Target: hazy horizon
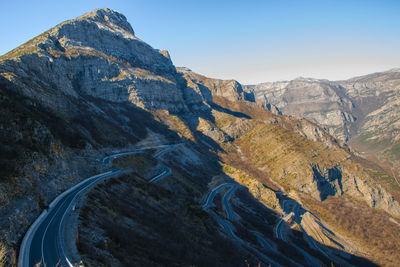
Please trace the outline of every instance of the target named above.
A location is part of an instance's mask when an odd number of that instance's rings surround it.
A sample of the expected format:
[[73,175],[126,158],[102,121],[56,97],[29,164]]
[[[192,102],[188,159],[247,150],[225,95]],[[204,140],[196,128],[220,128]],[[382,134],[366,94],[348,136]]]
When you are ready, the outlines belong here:
[[293,79],[300,76],[320,79],[341,80],[400,67],[400,55],[397,51],[400,44],[400,1],[387,0],[381,1],[308,1],[300,3],[300,1],[221,1],[217,2],[209,1],[121,1],[73,1],[55,4],[49,1],[33,2],[4,2],[1,23],[8,26],[0,29],[2,40],[0,44],[0,55],[7,52],[63,21],[74,18],[99,7],[108,7],[118,11],[126,16],[138,37],[155,48],[168,50],[175,65],[189,68],[208,77],[237,80],[243,84],[252,84]]

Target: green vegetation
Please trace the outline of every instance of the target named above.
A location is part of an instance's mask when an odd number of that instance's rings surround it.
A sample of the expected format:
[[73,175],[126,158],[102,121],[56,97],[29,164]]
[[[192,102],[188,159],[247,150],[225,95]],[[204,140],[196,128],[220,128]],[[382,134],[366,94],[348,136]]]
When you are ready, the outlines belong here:
[[369,133],[364,133],[360,135],[357,139],[360,143],[360,144],[367,145],[369,149],[377,151],[387,149],[385,148],[390,147],[392,140],[387,138],[383,139],[372,139],[372,138],[377,136],[377,134],[375,133],[367,132]]
[[395,157],[395,160],[400,160],[400,143],[399,143],[395,145],[390,149],[391,154]]
[[393,176],[389,175],[385,172],[382,170],[375,169],[369,168],[365,168],[364,170],[369,176],[380,184],[381,184],[386,188],[388,188],[389,192],[393,192],[393,195],[399,195],[400,191],[400,187],[395,180]]
[[6,261],[6,257],[5,259],[7,252],[7,251],[5,247],[1,246],[0,249],[0,267],[1,267],[5,266]]

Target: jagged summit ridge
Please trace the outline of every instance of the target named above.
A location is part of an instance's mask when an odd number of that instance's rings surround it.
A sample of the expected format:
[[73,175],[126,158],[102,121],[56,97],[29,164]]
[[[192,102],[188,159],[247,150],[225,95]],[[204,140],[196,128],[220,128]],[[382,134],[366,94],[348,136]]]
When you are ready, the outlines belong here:
[[165,71],[169,71],[173,69],[171,60],[165,56],[165,53],[155,49],[135,36],[134,31],[124,15],[116,11],[106,8],[94,10],[74,19],[63,22],[4,55],[1,59],[11,59],[33,53],[39,53],[43,56],[54,56],[57,51],[65,52],[65,49],[75,50],[81,54],[91,54],[101,52],[127,62],[132,66],[145,65],[146,67],[161,68]]
[[95,22],[98,26],[103,25],[113,25],[130,33],[134,36],[134,31],[131,26],[126,17],[122,14],[117,11],[107,8],[99,8],[85,14],[77,18],[77,19],[82,20],[86,20]]
[[[165,109],[172,112],[184,112],[189,109],[202,110],[207,109],[204,101],[211,102],[214,95],[227,97],[233,100],[248,98],[239,83],[233,80],[226,81],[201,77],[191,72],[182,73],[177,70],[172,62],[168,51],[155,49],[135,36],[132,28],[125,16],[118,12],[107,8],[94,10],[74,19],[63,22],[37,37],[15,49],[0,58],[0,75],[20,85],[24,94],[34,98],[41,97],[43,91],[56,91],[49,96],[53,99],[43,98],[42,102],[47,106],[59,108],[58,100],[63,94],[78,97],[83,94],[115,102],[129,102],[147,109]],[[204,80],[205,84],[194,85],[197,80]],[[24,79],[27,77],[35,77],[35,81]],[[40,86],[32,86],[35,82]]]
[[[176,70],[169,56],[168,52],[155,49],[135,36],[132,28],[124,15],[110,9],[96,9],[77,18],[63,22],[51,29],[8,53],[0,58],[0,75],[20,85],[23,94],[36,98],[42,95],[42,91],[55,91],[49,96],[54,99],[42,99],[46,106],[57,107],[60,95],[71,95],[77,97],[82,94],[88,95],[116,102],[123,102],[128,101],[142,107],[151,109],[160,108],[176,111],[185,110],[182,93],[178,86]],[[38,80],[26,80],[26,77],[34,77]],[[35,82],[40,86],[31,86]]]
[[106,8],[93,10],[75,19],[64,22],[50,30],[49,39],[53,40],[58,39],[54,42],[57,46],[57,41],[64,47],[68,46],[75,47],[83,47],[86,49],[93,49],[126,61],[132,66],[159,67],[164,64],[163,71],[169,71],[173,69],[171,60],[160,52],[138,38],[134,35],[134,31],[124,15],[116,11]]

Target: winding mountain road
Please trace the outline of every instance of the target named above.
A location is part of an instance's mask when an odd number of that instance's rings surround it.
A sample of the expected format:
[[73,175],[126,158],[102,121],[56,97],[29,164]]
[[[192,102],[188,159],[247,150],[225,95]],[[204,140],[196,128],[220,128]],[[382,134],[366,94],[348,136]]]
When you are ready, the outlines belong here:
[[[216,187],[211,191],[207,197],[204,206],[203,204],[203,209],[210,213],[224,231],[228,235],[237,242],[242,245],[255,254],[267,264],[270,264],[274,266],[281,266],[280,264],[263,254],[250,243],[243,240],[234,233],[235,229],[231,222],[223,219],[217,215],[214,211],[208,209],[213,205],[213,202],[216,194],[224,188],[227,187],[232,187],[224,195],[222,201],[223,208],[225,209],[227,218],[230,220],[234,218],[234,213],[229,202],[230,199],[235,190],[236,190],[241,186],[233,183],[225,183]],[[235,215],[239,217],[236,213]]]
[[170,175],[171,175],[172,172],[170,168],[169,167],[165,167],[168,169],[164,171],[160,174],[156,176],[149,180],[149,183],[155,183],[164,178]]
[[167,148],[154,156],[156,157],[154,158],[159,158],[161,153],[163,154],[167,152],[179,144],[174,144],[172,145],[161,145],[149,147],[146,147],[138,149],[131,151],[117,153],[109,156],[107,156],[102,160],[103,164],[108,165],[110,164],[112,160],[119,157],[124,156],[142,153],[144,151],[154,149],[160,149]]
[[282,240],[286,242],[288,242],[289,241],[285,239],[284,231],[285,231],[286,224],[285,224],[289,218],[293,216],[294,214],[295,213],[291,212],[290,213],[286,215],[280,220],[275,229],[275,233],[277,238]]
[[235,184],[234,184],[224,196],[222,200],[223,206],[224,207],[226,211],[227,219],[232,221],[239,218],[239,216],[233,211],[229,201],[232,195],[239,187],[239,185]]
[[234,185],[235,184],[229,183],[224,183],[214,188],[209,194],[204,205],[202,206],[203,210],[205,210],[212,206],[215,196],[218,192],[219,191],[226,187],[230,187]]
[[[123,170],[114,168],[106,172],[88,178],[59,195],[37,219],[31,226],[27,232],[21,245],[18,263],[18,267],[45,266],[73,266],[66,254],[63,246],[62,233],[61,229],[66,215],[72,208],[75,204],[78,197],[96,184],[106,179],[111,178],[130,171]],[[158,158],[177,145],[159,145],[159,146],[140,148],[133,151],[117,153],[106,157],[102,160],[102,164],[109,165],[113,159],[123,156],[141,153],[146,150],[167,148],[154,157]],[[165,171],[149,180],[149,183],[154,183],[170,175],[172,170],[167,167]]]
[[260,232],[256,231],[251,231],[256,237],[259,243],[265,248],[272,251],[277,251],[275,246],[272,245],[268,242],[266,240],[262,234]]
[[[294,218],[301,228],[304,234],[309,238],[307,232],[302,229],[301,224],[301,218],[299,210],[302,207],[297,202],[289,198],[287,198],[282,194],[276,195],[280,198],[286,198],[282,202],[282,209],[286,214],[279,222],[276,226],[275,230],[275,234],[277,238],[282,240],[288,243],[289,242],[296,248],[299,253],[301,253],[310,266],[316,267],[321,265],[321,262],[315,258],[295,244],[286,238],[285,232],[286,228],[286,223],[289,218]],[[313,249],[320,250],[315,248]]]
[[[342,259],[331,253],[322,249],[316,240],[304,229],[303,224],[302,214],[309,213],[298,202],[282,194],[277,194],[278,198],[282,199],[282,209],[286,214],[278,223],[275,229],[275,233],[276,237],[286,242],[290,242],[285,235],[286,222],[289,218],[293,218],[296,223],[297,223],[304,234],[307,241],[311,248],[317,251],[326,258],[343,266],[353,266]],[[292,244],[304,257],[311,266],[320,266],[321,262],[299,247],[292,242]],[[322,234],[326,234],[323,231]]]

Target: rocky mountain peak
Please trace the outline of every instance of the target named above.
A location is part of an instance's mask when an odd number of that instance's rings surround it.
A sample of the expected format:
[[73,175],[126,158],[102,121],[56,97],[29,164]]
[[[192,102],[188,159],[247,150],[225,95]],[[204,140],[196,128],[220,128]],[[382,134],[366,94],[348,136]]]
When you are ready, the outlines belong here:
[[318,79],[310,77],[304,77],[300,76],[291,81],[292,82],[297,82],[314,83],[329,83],[329,80],[323,79]]
[[107,8],[99,8],[85,14],[77,18],[76,20],[85,20],[95,22],[99,27],[103,27],[105,26],[110,28],[110,29],[114,28],[118,28],[130,33],[134,36],[134,31],[124,15],[114,10]]
[[[206,110],[207,106],[203,102],[213,102],[213,96],[225,97],[230,100],[253,100],[252,94],[244,91],[241,85],[236,80],[227,80],[211,79],[188,70],[177,71],[171,60],[169,53],[165,50],[155,49],[135,36],[132,28],[125,16],[111,9],[104,8],[94,10],[74,19],[66,21],[60,24],[3,56],[0,60],[0,75],[19,84],[24,94],[34,97],[40,96],[42,91],[53,90],[52,99],[47,98],[39,100],[52,108],[59,108],[58,101],[61,95],[70,95],[76,97],[88,95],[114,102],[129,102],[147,109],[165,109],[171,112],[185,112],[190,105],[193,110]],[[24,80],[28,77],[37,77],[39,81]],[[42,86],[32,86],[36,82]],[[33,92],[30,88],[34,88],[38,92]]]
[[[47,106],[53,107],[57,106],[54,102],[58,101],[56,94],[77,96],[84,94],[116,102],[130,102],[146,108],[164,108],[169,110],[180,111],[184,108],[181,92],[177,85],[176,76],[176,70],[167,51],[155,49],[135,36],[132,28],[124,15],[108,8],[94,10],[74,19],[63,22],[15,49],[0,58],[0,75],[21,85],[24,94],[34,97],[46,90],[54,90],[54,100],[43,99]],[[35,81],[25,81],[27,76],[34,77],[47,82],[41,84],[41,88],[33,87],[39,92],[32,92],[32,85]]]
[[400,72],[400,68],[391,68],[393,69],[390,69],[386,72]]

